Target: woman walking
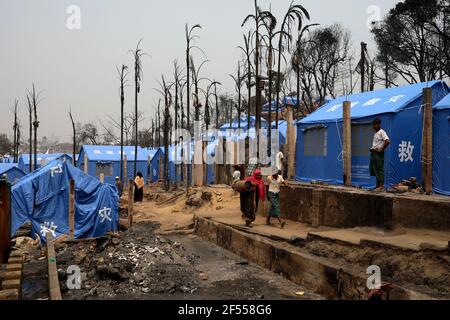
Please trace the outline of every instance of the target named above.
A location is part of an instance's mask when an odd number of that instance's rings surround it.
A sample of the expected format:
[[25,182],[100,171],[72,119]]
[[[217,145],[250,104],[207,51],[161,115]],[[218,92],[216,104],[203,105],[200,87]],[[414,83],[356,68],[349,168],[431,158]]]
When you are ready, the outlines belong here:
[[145,183],[143,176],[141,172],[137,172],[137,175],[134,181],[134,187],[135,185],[134,192],[134,202],[142,202],[143,200],[143,191]]
[[251,182],[253,186],[252,190],[248,192],[242,192],[240,195],[242,217],[244,220],[247,227],[250,227],[252,222],[255,221],[256,212],[258,208],[259,201],[265,201],[265,187],[260,169],[256,169],[251,177],[248,177],[244,180]]
[[271,225],[271,218],[277,218],[282,228],[285,226],[285,221],[280,220],[280,203],[279,199],[280,185],[284,183],[284,180],[282,176],[280,170],[278,172],[268,177],[269,184],[268,197],[271,204],[270,210],[266,222],[267,225]]

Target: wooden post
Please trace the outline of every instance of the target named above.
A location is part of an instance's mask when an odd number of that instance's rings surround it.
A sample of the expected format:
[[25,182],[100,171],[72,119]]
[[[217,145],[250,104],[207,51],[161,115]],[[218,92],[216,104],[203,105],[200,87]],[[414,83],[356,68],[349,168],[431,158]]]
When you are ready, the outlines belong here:
[[[207,186],[208,184],[208,178],[207,180],[208,174],[208,166],[204,158],[202,157],[203,159],[203,186]],[[203,156],[206,154],[207,154],[207,141],[204,141],[202,142],[203,154],[204,152]]]
[[53,239],[51,232],[47,232],[46,236],[47,244],[46,242],[47,248],[47,254],[48,274],[49,296],[49,300],[63,300],[61,295],[56,262],[56,255],[54,246]]
[[100,177],[99,178],[101,183],[104,183],[104,173],[100,173]]
[[151,157],[149,154],[148,158],[147,175],[147,185],[150,185],[151,183],[152,172],[151,169]]
[[195,141],[194,146],[194,157],[193,174],[193,178],[194,186],[202,186],[203,184],[203,142],[201,141]]
[[9,183],[5,180],[0,180],[0,263],[5,263],[7,262],[11,247],[10,240],[10,232],[11,218],[10,201],[11,198],[10,193],[10,187]]
[[433,144],[432,139],[433,131],[432,116],[433,118],[432,107],[432,88],[425,88],[423,91],[423,122],[422,145],[422,171],[423,183],[424,191],[428,194],[432,194],[432,174],[433,160],[432,156],[433,150]]
[[128,225],[130,229],[132,228],[133,216],[133,198],[134,184],[132,179],[129,180],[128,195]]
[[345,186],[352,186],[351,167],[351,156],[352,158],[351,151],[351,101],[344,101],[343,106],[343,180]]
[[84,173],[88,174],[88,157],[86,153],[84,153],[84,160],[83,158],[84,164]]
[[128,179],[127,172],[128,164],[127,157],[128,156],[124,155],[123,160],[123,175],[124,179],[123,183],[125,185],[122,187],[126,188],[127,186]]
[[74,240],[74,227],[75,221],[74,223],[75,209],[75,182],[74,180],[70,180],[70,185],[69,204],[69,240]]
[[295,154],[296,140],[296,136],[294,126],[293,110],[293,106],[288,106],[287,109],[287,141],[288,149],[287,147],[288,172],[288,176],[287,174],[288,179],[294,179],[295,177]]

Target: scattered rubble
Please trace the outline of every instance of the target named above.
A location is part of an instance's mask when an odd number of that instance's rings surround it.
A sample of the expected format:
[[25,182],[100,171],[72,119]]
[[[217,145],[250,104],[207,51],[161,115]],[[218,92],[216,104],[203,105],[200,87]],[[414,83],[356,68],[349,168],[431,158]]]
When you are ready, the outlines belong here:
[[412,177],[403,181],[393,187],[394,191],[401,193],[406,192],[418,193],[423,194],[424,192],[423,188],[418,183],[416,177]]
[[193,264],[195,258],[185,256],[184,249],[181,244],[155,235],[154,231],[159,225],[155,223],[141,223],[138,225],[134,225],[132,230],[123,233],[119,236],[115,235],[109,235],[90,242],[81,242],[74,244],[68,244],[57,252],[58,260],[58,267],[62,270],[66,270],[68,266],[74,264],[80,267],[82,274],[82,290],[69,290],[66,285],[67,274],[61,273],[60,280],[62,291],[66,298],[71,299],[109,298],[124,294],[143,295],[153,293],[173,293],[178,292],[187,293],[196,292],[200,278]]

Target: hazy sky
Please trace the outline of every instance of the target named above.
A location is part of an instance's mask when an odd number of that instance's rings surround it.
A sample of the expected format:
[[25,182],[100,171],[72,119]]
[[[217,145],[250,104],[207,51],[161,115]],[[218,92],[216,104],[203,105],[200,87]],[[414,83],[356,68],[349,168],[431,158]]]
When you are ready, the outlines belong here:
[[[240,52],[236,47],[242,43],[242,32],[248,28],[241,28],[242,19],[253,10],[253,0],[161,0],[0,0],[0,133],[12,134],[12,115],[11,110],[15,98],[20,99],[20,114],[23,127],[22,132],[27,132],[28,123],[25,102],[26,89],[34,82],[44,98],[39,107],[39,136],[57,136],[62,141],[69,141],[71,134],[70,122],[67,114],[70,105],[77,122],[96,121],[108,114],[118,118],[120,114],[119,85],[115,65],[126,64],[132,68],[133,57],[129,52],[142,37],[142,48],[150,55],[143,58],[144,79],[140,96],[140,107],[149,122],[159,95],[154,89],[162,73],[171,78],[173,71],[173,62],[176,58],[184,65],[185,44],[184,31],[185,23],[202,25],[203,29],[198,32],[200,39],[195,43],[202,48],[210,61],[204,68],[204,75],[222,82],[221,92],[232,92],[232,81],[228,74],[235,72]],[[361,41],[369,42],[369,50],[373,51],[373,41],[366,23],[376,11],[367,12],[370,6],[377,6],[382,17],[399,1],[393,0],[300,0],[294,2],[304,5],[310,13],[312,22],[324,25],[340,22],[351,31],[353,45],[356,51]],[[290,4],[291,0],[259,0],[260,7],[267,10],[272,2],[272,12],[280,21]],[[69,5],[77,5],[81,11],[81,30],[69,30],[65,24],[70,15],[66,12]],[[126,92],[126,108],[130,113],[134,107],[132,74],[130,74],[130,84]],[[203,57],[198,51],[193,52],[197,61]],[[149,127],[150,123],[144,123],[142,127]]]

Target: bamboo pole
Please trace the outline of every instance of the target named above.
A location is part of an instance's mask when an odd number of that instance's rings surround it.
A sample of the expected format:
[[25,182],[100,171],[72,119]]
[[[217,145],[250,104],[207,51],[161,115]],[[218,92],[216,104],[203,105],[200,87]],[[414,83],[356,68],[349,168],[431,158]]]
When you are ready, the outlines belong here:
[[127,157],[128,156],[124,155],[123,166],[123,170],[124,180],[123,182],[124,186],[122,187],[126,188],[127,187],[128,177],[127,173],[128,169],[128,164]]
[[351,102],[346,100],[343,104],[343,180],[345,186],[352,186],[351,167]]
[[75,208],[75,182],[74,180],[70,180],[70,185],[69,204],[69,240],[74,240],[74,228],[75,222],[74,224]]
[[130,229],[132,228],[133,216],[133,198],[134,184],[132,179],[129,180],[128,195],[128,225]]
[[288,179],[294,179],[295,177],[295,153],[296,139],[294,125],[293,110],[293,106],[288,106],[287,111],[287,137],[288,146],[287,150],[288,170]]
[[84,173],[87,174],[88,174],[88,157],[86,153],[84,153]]

